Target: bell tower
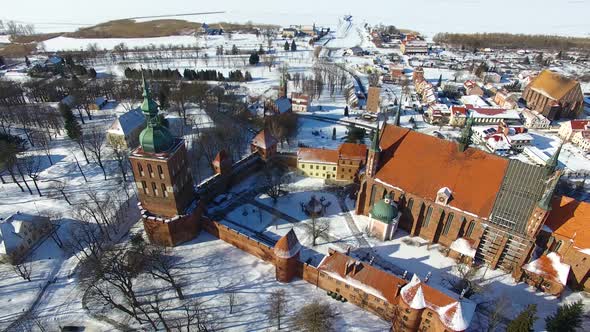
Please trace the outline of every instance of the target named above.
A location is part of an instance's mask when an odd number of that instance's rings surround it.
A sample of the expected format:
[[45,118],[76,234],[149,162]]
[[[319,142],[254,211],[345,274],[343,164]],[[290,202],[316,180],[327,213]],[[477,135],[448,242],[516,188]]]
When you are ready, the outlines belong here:
[[175,138],[161,122],[158,112],[158,106],[152,98],[147,82],[143,78],[143,101],[141,108],[147,120],[147,126],[139,135],[139,146],[131,153],[130,160],[138,194],[139,206],[147,235],[152,243],[168,246],[172,246],[191,239],[198,234],[198,227],[197,223],[200,210],[193,191],[193,181],[187,159],[187,153],[183,139]]

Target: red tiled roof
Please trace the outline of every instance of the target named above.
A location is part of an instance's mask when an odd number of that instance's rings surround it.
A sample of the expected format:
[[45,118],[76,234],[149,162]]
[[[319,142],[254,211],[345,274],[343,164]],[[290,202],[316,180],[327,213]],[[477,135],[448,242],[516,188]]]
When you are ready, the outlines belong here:
[[338,150],[340,158],[346,159],[365,160],[367,152],[367,147],[363,144],[347,143],[343,143]]
[[469,109],[472,110],[478,113],[485,115],[493,116],[505,113],[507,109],[491,107],[487,108],[488,107],[473,107]]
[[404,280],[384,271],[365,263],[360,263],[360,267],[355,274],[349,273],[345,276],[345,271],[347,263],[357,261],[346,255],[338,252],[334,252],[328,256],[327,255],[318,268],[319,270],[336,274],[342,279],[351,278],[371,288],[380,293],[382,297],[386,299],[390,303],[396,304],[396,292],[398,285],[401,287],[408,283]]
[[499,190],[508,165],[508,160],[498,156],[473,148],[469,148],[464,152],[459,152],[457,143],[441,139],[392,125],[386,125],[379,143],[382,151],[381,166],[376,176],[379,180],[413,194],[434,201],[439,188],[447,187],[451,189],[453,194],[449,205],[482,217],[490,217],[496,195]]
[[276,255],[281,258],[289,258],[294,256],[299,253],[301,246],[295,233],[292,228],[286,235],[280,238],[275,245],[273,250]]
[[581,130],[585,129],[586,125],[590,124],[590,120],[571,120],[570,122],[572,130]]
[[299,148],[297,155],[298,161],[308,162],[329,163],[334,163],[334,164],[338,162],[338,151],[336,150],[317,148]]
[[581,249],[590,249],[590,203],[582,202],[565,196],[554,197],[552,203],[552,208],[546,221],[545,225],[551,229],[553,233],[573,240],[575,246]]
[[[407,304],[423,305],[437,312],[442,322],[448,327],[453,328],[459,325],[469,325],[475,306],[466,299],[464,310],[456,310],[462,308],[458,300],[420,281],[415,276],[412,280],[415,284],[409,283],[403,279],[363,262],[358,261],[340,252],[334,251],[324,258],[320,264],[318,270],[366,292],[384,299],[392,304],[397,304],[396,292],[400,287],[400,295]],[[414,297],[418,294],[422,297],[414,302]],[[347,274],[347,265],[350,266]]]
[[252,144],[258,147],[265,149],[269,148],[278,143],[277,139],[275,138],[269,133],[265,130],[262,130],[256,135],[252,141]]

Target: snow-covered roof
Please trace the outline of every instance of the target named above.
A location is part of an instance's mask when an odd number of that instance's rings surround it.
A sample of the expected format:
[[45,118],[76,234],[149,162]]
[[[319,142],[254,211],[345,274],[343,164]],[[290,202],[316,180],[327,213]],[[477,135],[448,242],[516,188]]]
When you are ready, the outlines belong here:
[[426,308],[426,303],[424,298],[424,294],[421,286],[421,280],[414,274],[410,282],[402,288],[401,293],[402,298],[407,305],[414,309],[418,309],[418,310]]
[[114,134],[127,136],[139,127],[143,126],[145,122],[145,117],[143,113],[140,109],[135,109],[123,114],[116,119],[114,121],[110,127],[107,132]]
[[279,113],[285,113],[290,111],[292,107],[291,102],[288,98],[284,97],[280,97],[282,98],[278,98],[275,102],[275,104]]
[[95,104],[100,106],[101,105],[105,104],[107,101],[108,100],[104,97],[97,97],[95,100]]
[[456,331],[462,331],[467,329],[475,311],[471,303],[463,302],[455,302],[441,308],[437,311],[442,322],[448,327]]
[[26,224],[32,227],[36,227],[40,224],[49,222],[49,217],[35,216],[27,214],[17,213],[0,222],[0,254],[9,254],[15,250],[21,243],[24,240],[22,234]]
[[454,241],[450,244],[450,249],[455,251],[466,256],[474,258],[476,253],[476,248],[474,248],[471,241],[467,239],[463,238],[459,238]]
[[561,258],[556,252],[552,252],[546,255],[543,255],[537,259],[523,266],[523,269],[531,273],[542,276],[545,278],[549,278],[562,284],[562,285],[566,285],[570,269],[570,265],[561,262]]

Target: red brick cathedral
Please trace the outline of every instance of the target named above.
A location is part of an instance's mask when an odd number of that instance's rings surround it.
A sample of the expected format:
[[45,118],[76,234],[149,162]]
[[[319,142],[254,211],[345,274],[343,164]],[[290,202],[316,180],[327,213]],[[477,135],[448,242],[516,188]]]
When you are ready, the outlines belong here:
[[161,122],[158,112],[158,105],[152,100],[147,81],[143,80],[143,94],[144,100],[140,108],[147,118],[147,126],[139,135],[140,146],[131,153],[130,160],[138,192],[139,203],[145,230],[151,242],[166,246],[172,246],[192,239],[200,232],[198,223],[202,210],[195,198],[193,187],[193,181],[187,159],[187,153],[183,139],[173,137],[169,131]]
[[386,125],[375,133],[368,155],[366,171],[362,174],[356,209],[357,214],[369,214],[373,206],[388,195],[394,200],[402,213],[399,227],[410,233],[449,248],[449,254],[468,262],[486,263],[492,268],[498,267],[511,271],[518,277],[522,274],[521,266],[528,261],[535,245],[535,240],[551,209],[551,200],[560,172],[556,170],[557,154],[544,166],[531,165],[515,160],[510,160],[469,147],[471,132],[471,120],[463,132],[459,143],[443,140],[394,125]]

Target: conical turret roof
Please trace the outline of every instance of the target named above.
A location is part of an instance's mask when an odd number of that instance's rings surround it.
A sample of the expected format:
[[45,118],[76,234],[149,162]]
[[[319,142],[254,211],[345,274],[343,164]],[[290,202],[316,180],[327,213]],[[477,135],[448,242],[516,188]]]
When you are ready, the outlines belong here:
[[277,241],[274,248],[274,252],[277,257],[285,259],[293,257],[299,253],[301,246],[295,233],[292,228],[288,233]]

